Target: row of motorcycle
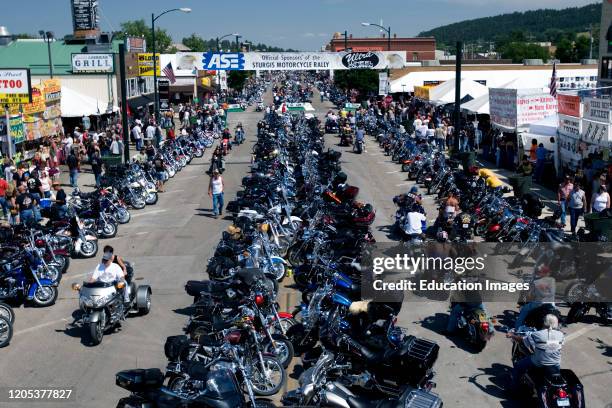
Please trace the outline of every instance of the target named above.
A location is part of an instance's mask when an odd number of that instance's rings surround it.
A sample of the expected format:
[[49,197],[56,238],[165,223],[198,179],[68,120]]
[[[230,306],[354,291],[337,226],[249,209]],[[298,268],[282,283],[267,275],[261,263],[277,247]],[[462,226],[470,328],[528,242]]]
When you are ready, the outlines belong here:
[[[226,209],[235,216],[233,224],[225,231],[206,267],[209,280],[187,282],[185,290],[194,299],[184,335],[167,337],[164,349],[168,362],[164,373],[158,369],[135,369],[116,373],[116,384],[130,392],[130,396],[121,399],[117,407],[257,407],[274,406],[268,398],[280,392],[287,380],[289,367],[299,378],[299,387],[282,395],[283,406],[357,407],[441,407],[442,401],[432,390],[435,364],[439,348],[436,343],[409,335],[395,323],[402,302],[372,303],[361,300],[362,256],[374,241],[370,227],[376,215],[372,206],[356,199],[360,188],[348,184],[340,164],[341,152],[325,149],[320,123],[316,118],[285,114],[270,114],[252,147],[253,161],[251,173],[242,180],[243,189]],[[284,295],[278,285],[291,277],[302,301],[291,311],[281,310],[280,301]]]
[[[12,337],[15,315],[12,307],[23,302],[38,307],[52,306],[58,298],[58,287],[63,275],[69,269],[71,257],[90,258],[97,256],[99,245],[97,240],[116,237],[118,226],[130,222],[130,209],[140,209],[157,202],[158,195],[155,182],[157,175],[150,163],[146,162],[108,167],[101,181],[102,186],[94,191],[85,193],[76,189],[67,198],[65,206],[51,206],[40,210],[46,223],[21,224],[0,228],[0,348],[8,345]],[[201,157],[205,151],[204,141],[196,136],[181,136],[174,141],[165,143],[157,152],[164,164],[163,179],[171,178],[195,157]],[[97,345],[101,340],[101,333],[115,323],[110,317],[114,314],[108,313],[108,319],[102,319],[98,326],[97,335],[92,337]],[[80,301],[80,305],[93,303],[85,296]],[[103,310],[108,304],[104,303],[93,308]],[[146,307],[147,295],[139,302]]]

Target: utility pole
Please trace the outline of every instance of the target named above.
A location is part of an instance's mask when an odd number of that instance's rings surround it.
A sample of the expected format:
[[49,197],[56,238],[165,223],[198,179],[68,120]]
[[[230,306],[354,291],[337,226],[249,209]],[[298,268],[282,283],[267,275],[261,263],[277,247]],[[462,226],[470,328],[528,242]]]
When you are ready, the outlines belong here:
[[461,41],[458,41],[456,45],[456,75],[454,117],[454,126],[455,130],[454,145],[454,151],[457,152],[459,151],[459,141],[460,123],[461,125],[460,117],[461,85],[461,69],[463,54],[463,45]]
[[593,57],[593,30],[592,25],[591,23],[589,27],[590,39],[590,44],[589,59],[592,59]]
[[152,37],[152,42],[153,72],[153,76],[154,98],[154,115],[156,124],[160,123],[159,122],[158,112],[159,112],[158,96],[157,81],[157,71],[156,51],[155,28],[155,21],[156,19],[154,14],[152,13],[151,17]]
[[346,53],[348,46],[348,34],[347,30],[345,30],[344,35],[344,50]]
[[127,88],[126,84],[127,78],[126,78],[125,55],[125,44],[121,43],[119,46],[119,62],[120,70],[119,74],[120,80],[121,102],[121,114],[124,149],[124,160],[126,164],[129,163],[129,131],[127,109]]

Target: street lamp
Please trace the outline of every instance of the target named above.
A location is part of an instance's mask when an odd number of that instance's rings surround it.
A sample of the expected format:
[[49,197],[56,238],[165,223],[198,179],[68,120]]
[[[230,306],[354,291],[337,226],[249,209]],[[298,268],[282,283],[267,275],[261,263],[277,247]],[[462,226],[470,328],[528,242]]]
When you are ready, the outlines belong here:
[[231,34],[227,34],[221,37],[218,37],[216,38],[217,52],[220,52],[220,41],[224,39],[225,38],[232,36],[240,37],[240,34],[238,33],[229,33]]
[[388,51],[391,51],[391,27],[386,28],[381,25],[375,23],[363,22],[360,24],[363,26],[374,26],[379,28],[382,30],[387,32],[388,42]]
[[53,32],[49,31],[39,30],[39,34],[47,44],[48,52],[49,68],[49,72],[50,78],[53,78],[53,67],[51,49],[50,44],[53,39],[54,39],[54,35]]
[[239,41],[241,37],[243,36],[239,35],[234,36],[236,37],[236,46],[237,52],[240,52],[240,45]]
[[191,8],[181,7],[183,8],[176,8],[167,10],[163,12],[156,16],[152,12],[151,19],[152,41],[153,69],[154,89],[154,106],[156,123],[159,123],[159,102],[158,98],[157,77],[156,69],[157,69],[156,51],[155,34],[155,21],[162,16],[166,14],[171,12],[178,11],[185,13],[189,13],[192,11]]

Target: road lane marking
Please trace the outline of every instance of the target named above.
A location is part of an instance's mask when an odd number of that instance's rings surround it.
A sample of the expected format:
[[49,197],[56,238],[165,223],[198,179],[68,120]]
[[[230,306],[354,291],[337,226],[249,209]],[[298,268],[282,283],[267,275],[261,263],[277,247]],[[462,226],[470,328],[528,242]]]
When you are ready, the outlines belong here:
[[156,214],[161,213],[168,211],[167,209],[162,209],[158,210],[154,210],[143,212],[141,212],[134,214],[131,215],[132,218],[140,216]]
[[13,337],[30,332],[46,327],[57,324],[61,322],[70,322],[72,319],[63,318],[61,319],[34,326],[18,331],[14,332]]
[[575,339],[583,335],[596,328],[597,326],[596,324],[592,324],[588,326],[583,328],[582,328],[575,332],[569,334],[569,335],[565,336],[565,343],[566,343]]
[[396,184],[396,187],[399,187],[411,185],[413,183],[399,183],[401,184]]
[[398,170],[394,170],[396,171],[389,171],[385,173],[387,174],[392,174],[399,173],[402,171]]
[[143,231],[135,233],[135,235],[144,235],[150,233],[147,231]]

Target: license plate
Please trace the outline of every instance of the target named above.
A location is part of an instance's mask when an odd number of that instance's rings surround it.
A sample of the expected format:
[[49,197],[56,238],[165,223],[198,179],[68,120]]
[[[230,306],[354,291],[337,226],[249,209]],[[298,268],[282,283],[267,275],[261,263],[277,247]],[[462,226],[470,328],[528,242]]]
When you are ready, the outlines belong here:
[[568,398],[563,398],[565,399],[557,399],[557,406],[560,407],[565,407],[570,406],[570,402]]
[[465,228],[469,228],[469,224],[465,223],[461,225],[463,226],[461,227]]

